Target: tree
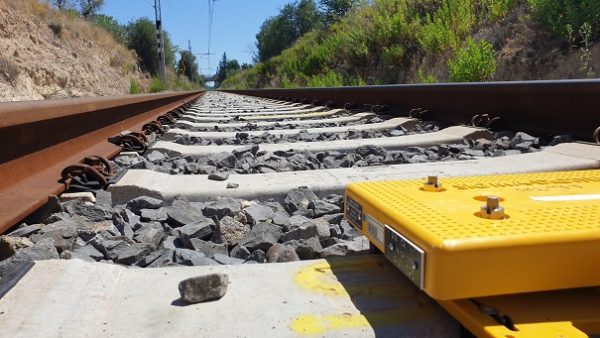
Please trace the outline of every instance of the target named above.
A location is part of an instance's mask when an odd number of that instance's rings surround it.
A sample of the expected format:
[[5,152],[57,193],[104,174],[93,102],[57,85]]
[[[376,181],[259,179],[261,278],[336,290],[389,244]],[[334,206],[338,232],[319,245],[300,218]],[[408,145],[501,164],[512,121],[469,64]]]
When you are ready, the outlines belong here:
[[[126,27],[127,45],[129,49],[133,49],[137,54],[140,60],[140,65],[143,70],[149,72],[154,75],[158,74],[159,65],[158,56],[158,51],[156,35],[156,27],[154,22],[147,18],[141,18],[133,22]],[[167,68],[173,68],[175,64],[175,57],[176,47],[172,43],[168,33],[165,31],[163,34],[165,50],[165,56]]]
[[191,52],[187,50],[182,50],[184,51],[180,51],[180,58],[177,64],[177,73],[185,76],[192,82],[196,82],[200,79],[199,68],[197,63],[196,58]]
[[71,1],[69,0],[53,0],[52,2],[55,6],[57,8],[60,10],[65,10],[70,8],[71,6]]
[[232,73],[237,71],[241,69],[240,65],[238,61],[234,59],[228,61],[226,53],[224,53],[217,69],[215,80],[219,85]]
[[257,42],[257,57],[258,61],[265,61],[270,58],[279,54],[285,49],[292,45],[298,38],[316,27],[320,21],[320,15],[314,0],[301,0],[294,3],[285,5],[276,16],[267,19],[262,25],[259,32],[256,36]]
[[330,24],[336,21],[341,17],[345,16],[352,8],[359,4],[359,0],[320,0],[320,7],[325,17],[325,21]]
[[88,18],[94,15],[102,8],[104,4],[104,0],[79,0],[79,3],[80,13],[84,18]]
[[102,14],[96,14],[90,19],[94,24],[102,28],[111,34],[116,41],[126,46],[126,27],[120,24],[111,16],[106,15]]

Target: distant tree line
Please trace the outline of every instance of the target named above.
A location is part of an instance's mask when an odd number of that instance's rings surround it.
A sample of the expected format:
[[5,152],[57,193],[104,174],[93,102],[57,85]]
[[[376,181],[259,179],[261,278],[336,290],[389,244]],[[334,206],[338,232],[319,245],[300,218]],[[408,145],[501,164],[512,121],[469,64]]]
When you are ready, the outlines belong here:
[[306,33],[316,28],[324,28],[335,22],[348,13],[351,9],[364,1],[358,0],[319,0],[318,6],[315,0],[299,0],[293,3],[285,5],[276,16],[268,18],[262,25],[257,36],[255,61],[262,62],[280,54],[283,50],[289,47],[300,37]]

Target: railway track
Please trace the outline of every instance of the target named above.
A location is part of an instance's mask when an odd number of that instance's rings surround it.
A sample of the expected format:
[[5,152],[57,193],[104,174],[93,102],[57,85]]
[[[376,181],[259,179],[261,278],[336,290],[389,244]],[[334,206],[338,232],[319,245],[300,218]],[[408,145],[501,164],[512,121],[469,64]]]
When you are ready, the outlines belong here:
[[[598,138],[598,120],[592,109],[597,103],[600,85],[596,80],[478,85],[399,86],[329,90],[280,90],[175,94],[122,99],[93,99],[42,104],[8,105],[0,115],[1,138],[20,142],[2,155],[0,197],[0,229],[6,232],[0,265],[0,281],[20,280],[33,259],[62,258],[63,262],[37,264],[29,274],[69,275],[71,265],[81,270],[79,259],[117,264],[89,267],[89,276],[120,275],[136,284],[143,278],[159,278],[151,269],[139,274],[122,272],[120,266],[159,267],[188,265],[205,272],[220,269],[243,279],[267,273],[285,278],[304,273],[319,280],[333,278],[357,291],[327,305],[310,295],[293,301],[285,297],[286,289],[295,290],[299,285],[266,286],[273,293],[256,302],[262,306],[273,306],[283,298],[306,310],[283,310],[282,321],[272,325],[277,335],[318,334],[372,334],[393,336],[395,332],[458,334],[458,326],[434,302],[415,292],[368,301],[359,299],[362,292],[375,282],[399,292],[413,286],[398,281],[398,275],[376,255],[343,259],[327,269],[326,276],[311,276],[322,259],[369,254],[369,242],[343,219],[345,185],[356,181],[461,176],[600,168],[600,147],[591,141]],[[302,317],[302,313],[321,313],[319,305],[352,313],[389,311],[385,317],[356,317],[352,327],[317,326],[318,318]],[[420,315],[403,323],[389,319],[411,311],[417,296],[421,301]],[[136,324],[125,330],[125,324],[106,312],[118,334],[136,331]],[[242,324],[236,334],[260,335],[262,328],[254,324]],[[261,288],[257,280],[234,292],[240,301],[248,299],[251,287]],[[0,318],[16,333],[29,332],[14,320],[15,316]],[[265,268],[250,263],[299,261]],[[218,324],[214,332],[231,335],[226,326]],[[111,282],[85,277],[92,286]],[[135,311],[140,317],[152,313],[135,305]],[[73,332],[53,325],[56,335]],[[142,292],[137,299],[141,304],[148,302]],[[61,319],[72,310],[59,309]],[[178,332],[194,333],[176,324]],[[222,311],[232,304],[214,306]],[[157,291],[164,299],[170,292]],[[99,155],[113,160],[106,164]],[[0,311],[9,303],[0,301]],[[41,324],[43,310],[36,317]],[[181,277],[189,272],[174,272]],[[47,195],[61,195],[61,200]]]

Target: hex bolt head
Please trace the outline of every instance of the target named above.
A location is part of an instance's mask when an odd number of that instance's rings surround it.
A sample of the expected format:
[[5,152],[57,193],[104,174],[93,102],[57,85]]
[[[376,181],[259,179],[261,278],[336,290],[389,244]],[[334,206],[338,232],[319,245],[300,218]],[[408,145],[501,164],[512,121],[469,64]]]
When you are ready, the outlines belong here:
[[505,218],[504,208],[500,206],[500,198],[496,196],[487,196],[486,201],[486,205],[481,206],[479,214],[481,218],[497,220],[501,220]]
[[439,181],[439,180],[438,176],[434,175],[433,176],[429,176],[428,175],[427,180],[423,185],[422,190],[432,192],[438,192],[443,190],[442,185]]

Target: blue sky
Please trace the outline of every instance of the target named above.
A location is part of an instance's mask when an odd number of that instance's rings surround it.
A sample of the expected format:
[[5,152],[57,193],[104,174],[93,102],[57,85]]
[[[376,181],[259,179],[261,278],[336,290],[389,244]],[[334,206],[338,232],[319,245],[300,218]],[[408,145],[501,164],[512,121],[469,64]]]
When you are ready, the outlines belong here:
[[[255,36],[264,20],[277,14],[279,10],[287,3],[294,2],[290,0],[216,0],[215,5],[212,32],[211,53],[216,54],[210,56],[211,74],[214,72],[223,53],[227,52],[228,57],[237,59],[241,63],[250,63],[252,58],[248,47],[255,42]],[[189,40],[191,40],[193,53],[206,53],[208,46],[208,0],[161,0],[163,24],[164,29],[169,32],[174,43],[183,49],[187,49]],[[153,0],[105,0],[105,4],[101,12],[114,17],[122,25],[141,17],[147,17],[154,20]],[[202,74],[207,74],[208,60],[206,56],[198,56]]]

